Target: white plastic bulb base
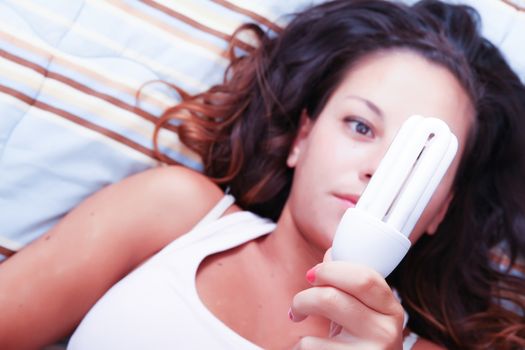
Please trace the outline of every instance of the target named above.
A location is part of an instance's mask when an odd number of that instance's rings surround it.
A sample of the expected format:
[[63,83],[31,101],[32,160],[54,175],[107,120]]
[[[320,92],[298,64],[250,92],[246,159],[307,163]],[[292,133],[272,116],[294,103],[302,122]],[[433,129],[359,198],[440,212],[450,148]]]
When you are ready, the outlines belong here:
[[385,223],[367,212],[356,208],[348,208],[338,226],[333,242],[331,255],[334,260],[342,260],[365,265],[377,271],[384,277],[388,276],[400,262],[408,251],[411,245],[410,240],[394,227]]

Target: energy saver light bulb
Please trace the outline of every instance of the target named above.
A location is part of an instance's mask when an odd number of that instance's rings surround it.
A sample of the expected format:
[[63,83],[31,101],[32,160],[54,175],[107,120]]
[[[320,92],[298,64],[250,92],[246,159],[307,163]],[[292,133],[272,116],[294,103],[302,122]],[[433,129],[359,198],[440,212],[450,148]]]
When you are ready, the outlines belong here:
[[332,259],[343,260],[364,264],[376,270],[384,277],[388,276],[404,257],[410,247],[409,236],[418,220],[455,156],[458,146],[457,140],[444,121],[436,118],[412,116],[403,124],[355,207],[347,210],[339,223],[332,245]]

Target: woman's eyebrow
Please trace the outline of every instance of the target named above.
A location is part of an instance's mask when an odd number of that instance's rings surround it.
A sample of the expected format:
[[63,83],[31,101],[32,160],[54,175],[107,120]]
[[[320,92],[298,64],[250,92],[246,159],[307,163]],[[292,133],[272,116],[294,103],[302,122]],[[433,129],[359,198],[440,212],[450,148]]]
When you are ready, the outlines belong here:
[[363,103],[378,116],[381,118],[384,118],[384,115],[381,109],[375,104],[371,101],[367,99],[354,95],[348,95],[347,98],[357,100]]

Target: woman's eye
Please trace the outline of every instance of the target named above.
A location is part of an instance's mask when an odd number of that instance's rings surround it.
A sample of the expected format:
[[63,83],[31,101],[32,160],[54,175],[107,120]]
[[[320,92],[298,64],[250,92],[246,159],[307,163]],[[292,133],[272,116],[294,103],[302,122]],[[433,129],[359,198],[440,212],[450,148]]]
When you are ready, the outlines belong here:
[[373,137],[373,132],[371,128],[365,123],[361,121],[353,119],[349,119],[351,120],[347,120],[347,122],[353,132],[368,137]]

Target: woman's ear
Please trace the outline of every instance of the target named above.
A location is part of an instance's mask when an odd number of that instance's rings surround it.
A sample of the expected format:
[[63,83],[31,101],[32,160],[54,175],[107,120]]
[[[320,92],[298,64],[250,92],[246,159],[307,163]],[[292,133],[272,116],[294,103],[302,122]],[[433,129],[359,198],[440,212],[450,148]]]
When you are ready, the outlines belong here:
[[437,231],[437,229],[444,218],[448,210],[450,204],[453,197],[453,193],[449,193],[449,194],[446,200],[438,212],[432,219],[428,226],[427,230],[426,231],[427,234],[432,235]]
[[313,123],[304,109],[301,115],[299,128],[287,158],[287,163],[288,167],[293,168],[295,167],[298,161],[306,140],[310,132]]

